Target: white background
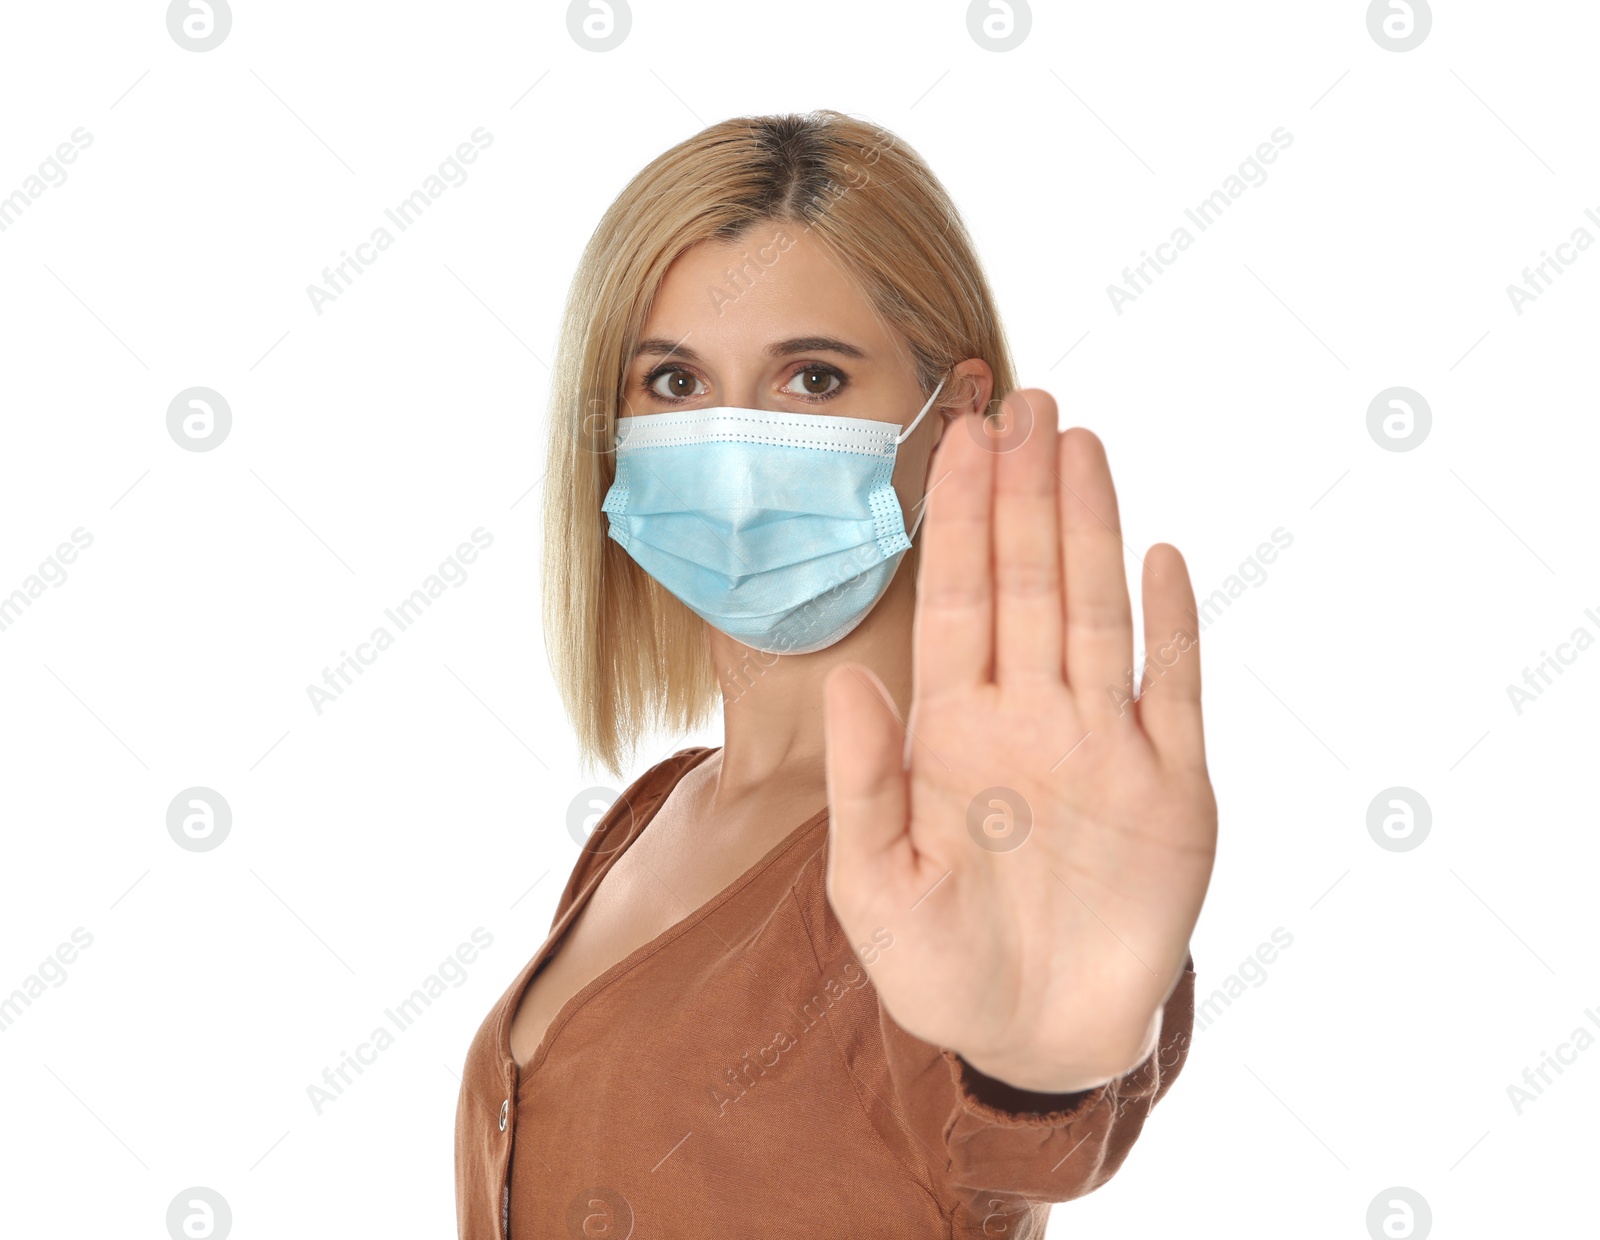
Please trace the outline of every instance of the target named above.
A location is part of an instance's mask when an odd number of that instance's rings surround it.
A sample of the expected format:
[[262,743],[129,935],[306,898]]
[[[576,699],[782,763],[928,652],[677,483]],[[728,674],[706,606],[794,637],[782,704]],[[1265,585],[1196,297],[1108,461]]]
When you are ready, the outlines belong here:
[[[962,210],[996,287],[1021,373],[1107,442],[1131,548],[1177,542],[1202,594],[1220,586],[1280,526],[1294,542],[1205,632],[1206,717],[1222,826],[1215,878],[1192,944],[1204,996],[1281,926],[1294,942],[1206,1031],[1118,1177],[1054,1213],[1052,1235],[1367,1236],[1367,1205],[1391,1185],[1422,1194],[1441,1236],[1559,1235],[1588,1215],[1600,1049],[1587,1050],[1517,1115],[1506,1089],[1600,1010],[1593,895],[1596,648],[1518,714],[1506,688],[1580,626],[1600,638],[1594,523],[1597,247],[1518,315],[1505,288],[1600,209],[1595,5],[1439,3],[1422,46],[1395,54],[1368,36],[1364,3],[1037,4],[1030,37],[1004,54],[977,45],[959,3],[688,4],[635,0],[631,34],[603,55],[574,43],[561,4],[323,5],[236,2],[231,34],[208,53],[176,46],[159,3],[7,6],[0,41],[0,195],[12,192],[80,125],[93,144],[0,235],[0,595],[17,588],[79,526],[94,542],[0,637],[5,785],[0,994],[9,993],[78,926],[94,941],[0,1039],[6,1229],[17,1234],[160,1236],[174,1194],[204,1184],[230,1201],[236,1235],[454,1235],[452,1143],[459,1068],[473,1030],[544,937],[577,848],[564,823],[575,794],[610,777],[580,770],[541,647],[537,592],[544,408],[565,283],[599,214],[640,166],[702,126],[733,115],[832,107],[884,124],[924,155]],[[480,525],[494,545],[343,697],[317,715],[305,691]],[[494,140],[458,184],[320,316],[305,291],[480,125]],[[319,1117],[305,1091],[478,926],[494,937],[467,974]],[[1294,136],[1268,173],[1121,315],[1105,291],[1280,126]],[[227,797],[234,827],[215,852],[185,852],[166,833],[168,802],[195,784]],[[173,395],[201,384],[227,397],[234,427],[215,451],[182,451],[164,425]],[[1368,402],[1396,384],[1426,396],[1433,430],[1415,451],[1384,451],[1366,431]],[[1433,831],[1415,851],[1387,852],[1366,831],[1368,802],[1397,784],[1427,799]],[[627,778],[683,745],[718,741],[717,733],[655,740]]]

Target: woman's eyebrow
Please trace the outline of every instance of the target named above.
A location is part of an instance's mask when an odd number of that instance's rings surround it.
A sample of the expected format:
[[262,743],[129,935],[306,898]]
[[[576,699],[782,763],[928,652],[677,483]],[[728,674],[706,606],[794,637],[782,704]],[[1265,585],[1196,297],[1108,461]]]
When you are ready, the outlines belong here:
[[675,356],[697,363],[702,360],[694,350],[683,344],[681,340],[675,341],[664,338],[654,337],[641,340],[634,349],[634,356],[639,357],[647,355]]
[[[792,338],[770,344],[765,351],[769,357],[778,357],[809,352],[831,352],[858,359],[865,359],[868,355],[861,349],[840,339],[823,336],[806,336]],[[702,360],[695,351],[680,341],[675,341],[660,337],[641,339],[634,351],[634,357],[651,356],[676,357],[699,364]]]
[[860,348],[838,339],[822,336],[806,336],[780,341],[768,346],[766,352],[769,356],[778,357],[799,353],[823,351],[836,353],[853,358],[864,359],[867,355]]

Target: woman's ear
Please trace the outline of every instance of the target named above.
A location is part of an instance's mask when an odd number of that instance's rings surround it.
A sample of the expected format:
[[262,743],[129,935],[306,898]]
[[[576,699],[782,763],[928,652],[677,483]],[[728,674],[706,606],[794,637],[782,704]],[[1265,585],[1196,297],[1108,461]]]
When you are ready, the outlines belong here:
[[984,413],[988,408],[993,396],[993,373],[987,362],[978,358],[970,358],[958,363],[952,368],[948,402],[941,403],[940,411],[943,415],[935,447],[952,421],[971,412]]

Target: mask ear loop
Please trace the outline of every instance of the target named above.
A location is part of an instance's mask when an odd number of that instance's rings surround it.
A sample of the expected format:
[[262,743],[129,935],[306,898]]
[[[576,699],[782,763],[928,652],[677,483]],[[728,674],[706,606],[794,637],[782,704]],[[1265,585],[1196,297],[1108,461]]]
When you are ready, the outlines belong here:
[[931,407],[946,379],[942,377],[934,390],[921,410],[912,421],[893,442],[897,446],[908,438]]
[[[908,438],[931,407],[944,384],[946,376],[941,379],[921,410],[912,421],[894,441],[896,447]],[[917,512],[910,529],[906,532],[908,539],[913,538],[926,512],[927,495],[925,493],[917,506]]]

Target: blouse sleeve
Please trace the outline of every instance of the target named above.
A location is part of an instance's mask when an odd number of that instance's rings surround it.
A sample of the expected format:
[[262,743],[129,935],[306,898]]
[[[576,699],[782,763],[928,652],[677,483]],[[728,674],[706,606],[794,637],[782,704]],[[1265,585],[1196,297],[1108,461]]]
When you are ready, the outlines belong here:
[[932,1046],[901,1029],[878,1001],[878,1018],[899,1112],[919,1141],[934,1173],[955,1195],[976,1202],[985,1195],[1008,1194],[1030,1203],[1066,1201],[1089,1193],[1109,1180],[1122,1165],[1153,1107],[1171,1087],[1186,1060],[1193,1026],[1195,973],[1191,954],[1163,1009],[1161,1031],[1155,1051],[1125,1075],[1089,1090],[1064,1095],[1027,1092],[979,1073],[953,1052]]

